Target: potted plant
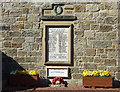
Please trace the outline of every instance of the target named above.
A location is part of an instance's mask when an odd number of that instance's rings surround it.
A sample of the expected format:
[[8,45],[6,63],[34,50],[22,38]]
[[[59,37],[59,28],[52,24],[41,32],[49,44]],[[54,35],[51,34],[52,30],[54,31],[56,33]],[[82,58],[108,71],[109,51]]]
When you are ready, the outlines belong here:
[[21,70],[14,70],[16,71],[12,71],[10,74],[9,84],[12,86],[37,86],[39,82],[39,76],[37,72],[38,71],[33,70],[29,71]]
[[89,87],[112,87],[112,77],[111,76],[112,74],[107,71],[103,71],[101,70],[97,71],[93,71],[85,70],[83,73],[83,86],[86,87],[86,86]]

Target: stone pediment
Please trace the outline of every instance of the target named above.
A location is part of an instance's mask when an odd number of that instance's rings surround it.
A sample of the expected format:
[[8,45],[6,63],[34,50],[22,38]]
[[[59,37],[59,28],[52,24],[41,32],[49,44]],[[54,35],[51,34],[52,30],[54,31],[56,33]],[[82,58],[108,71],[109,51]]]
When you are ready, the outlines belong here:
[[45,9],[44,7],[41,19],[44,20],[49,20],[47,19],[52,20],[72,20],[76,19],[75,15],[74,14],[74,9],[73,5],[62,5],[54,4],[50,7]]

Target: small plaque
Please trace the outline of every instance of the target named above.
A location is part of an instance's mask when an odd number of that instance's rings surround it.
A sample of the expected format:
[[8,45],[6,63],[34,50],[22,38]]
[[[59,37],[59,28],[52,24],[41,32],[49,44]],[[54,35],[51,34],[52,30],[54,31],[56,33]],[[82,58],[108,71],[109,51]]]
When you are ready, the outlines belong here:
[[68,77],[68,68],[48,68],[47,71],[47,77]]

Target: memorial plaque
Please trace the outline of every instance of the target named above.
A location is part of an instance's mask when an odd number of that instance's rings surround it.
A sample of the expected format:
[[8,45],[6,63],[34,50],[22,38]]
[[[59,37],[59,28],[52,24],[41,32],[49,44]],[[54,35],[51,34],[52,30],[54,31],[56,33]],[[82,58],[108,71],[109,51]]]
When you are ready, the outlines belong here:
[[68,72],[68,68],[48,68],[47,71],[47,77],[69,77]]
[[47,27],[47,61],[68,61],[69,59],[69,35],[68,37],[69,31],[69,27]]

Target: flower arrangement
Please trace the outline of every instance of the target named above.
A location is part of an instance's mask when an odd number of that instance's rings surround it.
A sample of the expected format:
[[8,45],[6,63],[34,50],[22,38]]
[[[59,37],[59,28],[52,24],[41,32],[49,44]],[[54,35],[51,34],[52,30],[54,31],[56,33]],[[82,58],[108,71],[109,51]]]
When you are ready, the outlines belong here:
[[30,75],[35,76],[33,75],[38,75],[37,71],[35,70],[26,71],[24,70],[15,70],[9,73],[12,75]]
[[97,71],[98,70],[92,71],[88,70],[84,70],[82,75],[85,77],[89,76],[98,77],[107,77],[111,76],[111,73],[108,71],[99,70]]
[[55,77],[52,81],[52,85],[59,84],[64,84],[64,82],[63,78],[59,77]]

